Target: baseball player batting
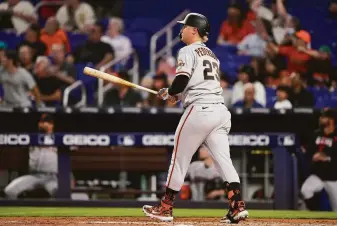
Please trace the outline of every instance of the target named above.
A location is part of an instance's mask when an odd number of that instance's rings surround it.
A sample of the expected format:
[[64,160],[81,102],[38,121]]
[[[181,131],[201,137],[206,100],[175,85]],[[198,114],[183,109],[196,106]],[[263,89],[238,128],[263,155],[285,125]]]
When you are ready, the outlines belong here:
[[[58,187],[57,173],[58,171],[58,161],[57,148],[52,146],[44,146],[42,147],[31,147],[29,154],[29,166],[30,174],[19,177],[14,180],[6,187],[4,191],[8,199],[17,199],[21,193],[26,191],[30,191],[36,188],[41,187],[45,188],[52,197],[54,195]],[[52,134],[54,126],[53,120],[51,116],[46,114],[43,114],[39,122],[39,130],[44,133],[46,133],[45,139],[45,143],[48,143],[48,135]]]
[[248,217],[248,212],[245,208],[245,204],[241,197],[240,186],[240,179],[232,163],[230,156],[228,136],[231,126],[231,115],[225,105],[220,84],[219,71],[219,61],[212,51],[204,44],[207,41],[210,30],[210,26],[206,17],[197,13],[189,13],[183,20],[177,22],[183,24],[180,34],[180,38],[187,45],[179,50],[178,59],[178,64],[176,70],[176,76],[170,88],[159,89],[158,96],[164,100],[169,99],[178,98],[177,95],[181,94],[182,103],[185,110],[181,118],[175,133],[175,141],[174,150],[169,168],[166,186],[166,192],[159,205],[153,206],[146,205],[142,207],[145,215],[162,221],[173,221],[173,209],[175,197],[182,186],[192,157],[199,147],[203,145],[208,149],[223,180],[229,181],[229,210],[227,215],[220,220],[223,222],[238,222]]

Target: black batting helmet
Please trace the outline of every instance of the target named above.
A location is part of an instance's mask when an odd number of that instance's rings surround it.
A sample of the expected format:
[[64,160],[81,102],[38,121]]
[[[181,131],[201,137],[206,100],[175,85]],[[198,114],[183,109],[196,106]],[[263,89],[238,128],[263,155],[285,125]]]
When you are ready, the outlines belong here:
[[197,13],[190,13],[185,16],[184,20],[180,21],[176,21],[179,23],[193,27],[197,28],[198,30],[198,32],[201,37],[208,36],[210,31],[210,26],[208,20],[204,15]]

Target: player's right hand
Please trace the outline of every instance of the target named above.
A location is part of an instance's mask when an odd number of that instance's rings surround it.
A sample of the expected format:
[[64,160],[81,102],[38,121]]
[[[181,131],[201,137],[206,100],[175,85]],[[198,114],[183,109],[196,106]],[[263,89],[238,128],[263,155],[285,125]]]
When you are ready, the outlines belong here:
[[169,98],[168,89],[169,88],[163,88],[159,90],[158,93],[158,97],[164,100],[167,100]]

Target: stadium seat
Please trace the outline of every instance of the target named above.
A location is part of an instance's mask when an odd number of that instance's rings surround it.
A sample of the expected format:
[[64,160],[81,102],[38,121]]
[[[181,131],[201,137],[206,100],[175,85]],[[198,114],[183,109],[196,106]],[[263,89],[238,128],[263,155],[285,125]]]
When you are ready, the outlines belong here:
[[4,95],[4,93],[2,85],[0,85],[0,97],[3,97]]
[[14,32],[1,31],[0,34],[0,40],[5,42],[6,44],[7,42],[8,49],[16,49],[16,47],[23,39],[23,35],[18,35]]
[[329,107],[331,103],[330,102],[330,94],[328,89],[326,88],[312,87],[308,87],[308,90],[313,94],[315,101],[315,108],[322,108]]
[[[86,75],[83,72],[83,70],[85,66],[93,67],[94,66],[90,63],[86,64],[84,63],[80,63],[82,64],[76,64],[77,76],[77,80],[78,80],[82,81],[86,88],[87,100],[87,104],[90,105],[95,104],[95,98],[94,96],[97,89],[97,79],[93,77]],[[73,91],[71,95],[74,99],[79,100],[81,96],[81,90],[79,87]]]
[[145,32],[154,33],[160,30],[165,24],[162,23],[160,19],[161,18],[151,18],[141,17],[132,21],[130,24],[129,30],[132,31],[141,31]]
[[335,91],[331,93],[330,100],[330,107],[333,108],[337,108],[337,90],[335,90]]
[[272,104],[272,106],[273,106],[276,99],[276,89],[268,87],[265,87],[266,94],[266,98],[267,106]]
[[72,51],[73,51],[78,47],[84,43],[87,39],[87,35],[78,33],[74,33],[68,32],[67,33],[69,39],[71,50]]

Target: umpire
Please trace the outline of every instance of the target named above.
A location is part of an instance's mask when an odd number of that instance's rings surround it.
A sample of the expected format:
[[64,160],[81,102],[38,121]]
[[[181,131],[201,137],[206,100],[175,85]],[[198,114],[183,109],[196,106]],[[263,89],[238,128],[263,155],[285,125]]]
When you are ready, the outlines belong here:
[[307,156],[310,158],[311,164],[311,174],[302,185],[301,192],[308,209],[313,210],[319,210],[319,203],[316,202],[315,194],[325,189],[329,197],[330,203],[333,210],[337,212],[337,146],[336,117],[336,113],[330,110],[327,110],[322,113],[319,120],[319,124],[320,128],[314,132],[306,151]]

